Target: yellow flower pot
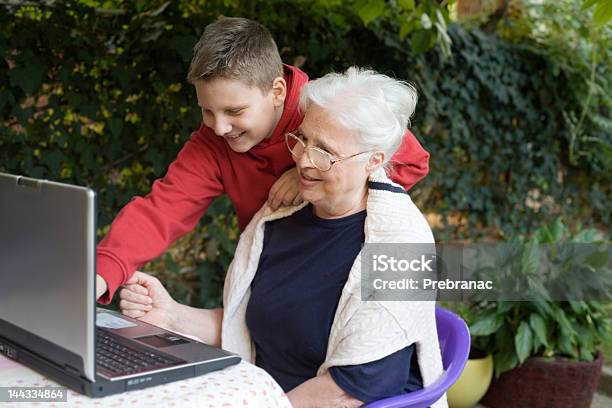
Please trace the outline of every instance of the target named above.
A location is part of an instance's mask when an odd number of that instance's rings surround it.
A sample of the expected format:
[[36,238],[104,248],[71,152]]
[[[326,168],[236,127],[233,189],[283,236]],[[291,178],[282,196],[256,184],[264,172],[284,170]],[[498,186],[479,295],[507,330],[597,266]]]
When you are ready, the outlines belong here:
[[484,396],[490,385],[493,373],[493,359],[491,354],[481,359],[469,359],[460,377],[455,384],[451,387],[447,393],[448,404],[452,408],[468,408],[472,407]]

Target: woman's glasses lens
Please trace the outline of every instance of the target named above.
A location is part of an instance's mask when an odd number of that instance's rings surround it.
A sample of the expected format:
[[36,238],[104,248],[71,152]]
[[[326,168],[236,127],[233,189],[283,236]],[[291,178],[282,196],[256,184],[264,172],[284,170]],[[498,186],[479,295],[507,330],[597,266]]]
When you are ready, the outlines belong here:
[[[331,167],[332,164],[331,157],[327,154],[315,148],[309,147],[307,153],[310,160],[314,167],[322,171],[328,171]],[[286,137],[286,143],[289,150],[294,157],[294,158],[299,159],[306,149],[303,141],[295,135],[287,132]]]
[[326,171],[330,169],[331,165],[331,161],[329,155],[326,154],[318,150],[310,149],[309,152],[310,158],[314,166],[318,169],[322,171]]
[[302,141],[296,136],[290,133],[289,132],[286,136],[286,143],[288,148],[292,155],[296,157],[300,157],[304,150],[304,146]]

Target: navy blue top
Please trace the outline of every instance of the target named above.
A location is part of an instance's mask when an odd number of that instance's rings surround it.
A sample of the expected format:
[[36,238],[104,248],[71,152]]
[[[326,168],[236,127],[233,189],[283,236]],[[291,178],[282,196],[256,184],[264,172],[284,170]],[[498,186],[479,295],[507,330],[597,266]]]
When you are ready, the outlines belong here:
[[[246,322],[256,350],[256,365],[266,370],[282,387],[285,392],[316,376],[317,370],[325,359],[329,335],[342,290],[346,282],[350,269],[365,240],[364,229],[365,211],[338,219],[321,219],[314,214],[312,205],[308,205],[289,217],[269,222],[265,225],[264,244],[257,271],[251,286],[251,294],[246,313]],[[367,402],[420,389],[422,385],[413,344],[382,359],[361,365],[330,367],[330,374],[337,384],[350,395],[362,401]],[[376,328],[372,328],[372,335],[376,335]]]

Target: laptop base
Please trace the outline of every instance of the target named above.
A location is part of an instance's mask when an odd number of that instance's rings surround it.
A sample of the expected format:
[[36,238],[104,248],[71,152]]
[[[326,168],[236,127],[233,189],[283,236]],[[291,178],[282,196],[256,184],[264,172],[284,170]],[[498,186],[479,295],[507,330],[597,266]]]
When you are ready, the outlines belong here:
[[127,391],[143,389],[205,374],[209,372],[215,371],[240,363],[240,357],[228,358],[217,361],[205,362],[201,364],[178,368],[172,370],[150,374],[145,374],[127,379],[112,381],[101,378],[97,378],[96,382],[92,382],[75,374],[71,375],[64,369],[60,368],[54,363],[30,352],[0,336],[0,353],[13,360],[37,371],[50,379],[79,393],[95,398],[122,393]]

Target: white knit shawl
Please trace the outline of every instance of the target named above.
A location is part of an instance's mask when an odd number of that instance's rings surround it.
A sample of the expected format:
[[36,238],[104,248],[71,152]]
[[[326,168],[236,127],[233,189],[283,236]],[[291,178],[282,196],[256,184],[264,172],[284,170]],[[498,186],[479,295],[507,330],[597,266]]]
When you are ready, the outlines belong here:
[[[323,375],[331,366],[356,365],[378,360],[414,343],[421,375],[425,387],[436,381],[443,371],[435,321],[435,301],[361,301],[361,257],[359,253],[353,264],[342,292],[331,329],[325,360],[318,370],[317,375]],[[239,355],[248,362],[255,363],[255,352],[246,323],[245,314],[250,295],[250,285],[256,273],[263,246],[265,222],[289,216],[304,207],[305,203],[294,207],[282,207],[274,212],[265,204],[255,215],[241,236],[234,257],[227,274],[224,287],[224,313],[222,325],[222,347]],[[427,221],[402,188],[390,181],[382,169],[370,175],[365,226],[365,243],[434,243],[434,238]],[[446,407],[446,397],[444,396],[431,407],[435,408]]]

